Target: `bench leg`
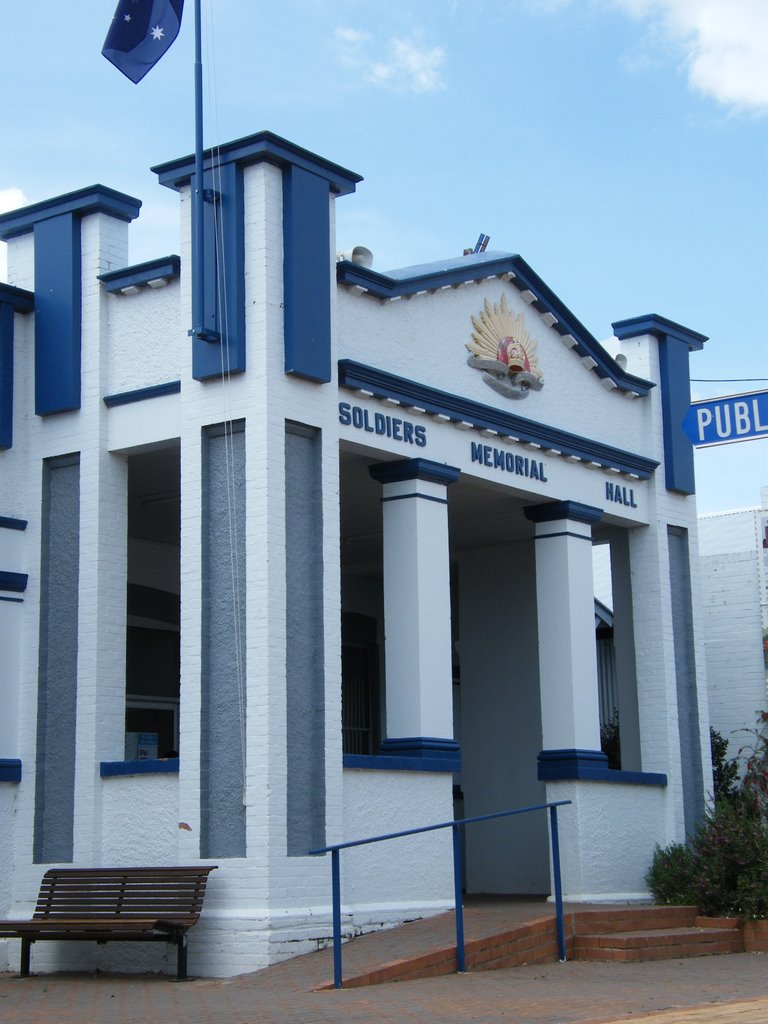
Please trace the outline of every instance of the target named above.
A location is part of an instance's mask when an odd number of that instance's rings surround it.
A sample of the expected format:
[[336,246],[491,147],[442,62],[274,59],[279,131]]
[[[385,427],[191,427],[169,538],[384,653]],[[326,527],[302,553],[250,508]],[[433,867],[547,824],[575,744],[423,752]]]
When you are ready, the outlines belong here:
[[32,939],[25,937],[21,937],[21,944],[20,977],[29,977],[30,973],[30,951]]
[[176,938],[177,950],[177,981],[187,980],[187,935],[185,931]]

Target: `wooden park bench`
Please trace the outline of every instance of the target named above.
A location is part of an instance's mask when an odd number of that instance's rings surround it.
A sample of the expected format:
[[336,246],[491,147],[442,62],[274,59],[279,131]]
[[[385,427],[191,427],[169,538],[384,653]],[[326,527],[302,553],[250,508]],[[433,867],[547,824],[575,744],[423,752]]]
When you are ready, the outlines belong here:
[[199,919],[209,874],[215,866],[104,868],[52,868],[44,874],[32,920],[0,921],[0,938],[21,938],[21,977],[30,976],[30,943],[43,940],[113,941],[162,941],[177,946],[177,980],[187,980],[187,932]]

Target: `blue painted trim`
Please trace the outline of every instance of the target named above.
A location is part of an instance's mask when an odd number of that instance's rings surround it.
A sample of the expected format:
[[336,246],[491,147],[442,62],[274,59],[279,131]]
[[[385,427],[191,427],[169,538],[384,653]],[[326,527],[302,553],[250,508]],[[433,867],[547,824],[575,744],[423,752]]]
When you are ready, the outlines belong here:
[[100,777],[106,777],[127,776],[145,774],[162,774],[166,773],[179,774],[179,758],[168,758],[166,759],[152,759],[128,761],[106,762],[100,762]]
[[657,461],[576,435],[445,392],[421,384],[351,360],[341,360],[338,365],[339,385],[350,390],[368,392],[379,398],[387,398],[398,402],[406,408],[417,407],[432,415],[445,415],[452,421],[470,423],[474,428],[493,430],[503,436],[511,436],[524,443],[535,443],[545,450],[550,449],[627,473],[633,474],[642,479],[648,479],[659,465]]
[[35,413],[40,416],[80,409],[81,399],[81,280],[82,276],[80,220],[69,212],[34,223],[35,254],[34,267],[36,301],[35,310]]
[[5,571],[0,570],[0,590],[16,593],[21,593],[25,592],[28,582],[28,574]]
[[668,782],[666,774],[608,769],[608,757],[600,751],[576,749],[564,749],[560,750],[542,750],[538,756],[538,778],[542,781],[562,781],[571,780],[594,781],[652,786],[666,786]]
[[631,391],[645,398],[654,384],[623,370],[520,255],[496,252],[487,252],[430,264],[404,268],[383,274],[347,261],[337,263],[337,282],[361,288],[378,298],[393,298],[513,273],[511,283],[521,291],[530,292],[534,297],[531,306],[541,313],[550,313],[556,318],[552,328],[562,336],[570,333],[576,343],[572,351],[579,357],[589,357],[597,364],[591,369],[598,377],[612,380],[620,390]]
[[359,755],[345,754],[343,758],[343,768],[350,769],[444,773],[454,773],[459,770],[454,759],[425,758],[419,757],[371,755]]
[[461,771],[461,756],[458,742],[450,738],[428,737],[385,738],[381,744],[381,755],[343,755],[343,767],[373,770],[447,772],[455,773]]
[[284,324],[284,372],[319,383],[331,382],[332,374],[331,351],[331,291],[330,214],[328,184],[326,180],[300,167],[290,166],[283,171],[283,284]]
[[22,314],[27,314],[34,311],[34,293],[8,284],[0,281],[0,305],[9,305],[16,312]]
[[34,293],[0,282],[0,450],[11,449],[13,432],[13,391],[14,369],[14,313],[28,314],[34,310]]
[[0,516],[0,529],[7,529],[20,531],[24,531],[28,525],[28,521],[26,520],[10,517]]
[[659,339],[659,352],[663,437],[665,460],[665,482],[667,489],[687,495],[695,493],[694,446],[681,425],[691,406],[689,353],[702,349],[707,337],[657,315],[651,314],[612,324],[615,335],[621,340],[650,334]]
[[107,292],[114,293],[126,288],[146,285],[151,281],[161,279],[168,280],[180,277],[180,259],[178,255],[173,254],[168,256],[99,275],[98,279],[104,284]]
[[[265,131],[250,135],[205,152],[203,156],[205,169],[210,170],[215,160],[217,164],[236,163],[241,167],[260,162],[267,162],[284,169],[290,166],[296,166],[326,180],[332,194],[345,195],[354,192],[357,184],[363,180],[361,176],[338,165],[328,161],[270,132]],[[194,154],[155,166],[150,169],[158,175],[160,184],[179,191],[190,182],[194,171]]]
[[24,600],[21,598],[13,598],[0,595],[0,601],[4,602],[15,603],[24,603]]
[[20,759],[8,759],[0,758],[0,782],[20,783],[22,778],[22,763]]
[[665,478],[665,484],[668,490],[687,495],[695,494],[694,445],[682,425],[691,407],[689,352],[688,346],[670,338],[661,338],[658,343],[660,372]]
[[602,509],[571,500],[561,500],[523,507],[524,516],[530,521],[536,523],[541,523],[564,520],[569,520],[591,525],[600,521],[604,514]]
[[6,450],[12,447],[13,433],[14,331],[14,311],[10,304],[0,302],[0,450]]
[[461,470],[455,467],[421,458],[415,458],[389,462],[377,463],[369,467],[369,472],[372,478],[383,484],[412,480],[421,480],[449,486],[459,478]]
[[204,252],[202,319],[201,329],[220,341],[207,341],[197,335],[192,335],[193,378],[197,380],[221,379],[222,375],[244,372],[246,368],[244,236],[244,188],[242,167],[236,163],[222,161],[222,165],[204,175],[205,191],[212,200],[203,204],[204,236],[207,241]]
[[458,742],[453,738],[430,737],[396,737],[383,739],[381,746],[381,754],[429,758],[447,758],[459,760],[460,756],[460,747]]
[[630,339],[636,337],[649,334],[660,338],[665,337],[685,343],[691,351],[700,350],[709,337],[656,314],[647,314],[615,322],[611,325],[615,336],[620,340]]
[[181,381],[170,382],[106,396],[102,399],[107,408],[129,404],[180,393]]
[[101,185],[97,184],[76,191],[0,215],[0,240],[6,241],[14,237],[28,233],[34,229],[37,224],[48,219],[70,214],[80,217],[94,213],[105,213],[118,219],[129,222],[137,217],[142,204],[140,200]]

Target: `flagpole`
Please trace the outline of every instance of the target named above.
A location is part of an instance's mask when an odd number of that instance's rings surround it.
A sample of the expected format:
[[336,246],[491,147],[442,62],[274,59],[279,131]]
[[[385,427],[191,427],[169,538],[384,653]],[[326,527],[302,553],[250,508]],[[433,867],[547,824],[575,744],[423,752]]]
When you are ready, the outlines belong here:
[[203,83],[201,47],[201,0],[194,0],[194,17],[195,51],[194,74],[195,108],[195,151],[192,219],[192,328],[189,333],[193,338],[208,341],[220,341],[219,335],[213,331],[206,331],[204,323],[205,268],[204,263],[204,185],[203,162]]

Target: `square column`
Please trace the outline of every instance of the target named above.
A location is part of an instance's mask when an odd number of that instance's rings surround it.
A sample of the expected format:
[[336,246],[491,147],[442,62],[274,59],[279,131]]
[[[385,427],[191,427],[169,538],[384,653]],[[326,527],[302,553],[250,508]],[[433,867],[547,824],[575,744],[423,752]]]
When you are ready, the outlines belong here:
[[591,525],[602,517],[602,510],[573,501],[560,501],[524,508],[525,517],[535,523],[536,553],[536,580],[543,750],[539,757],[539,778],[590,778],[591,771],[607,769],[607,759],[600,749],[598,681],[595,639]]
[[459,469],[420,458],[370,466],[371,476],[382,484],[383,520],[386,690],[386,738],[382,745],[383,752],[408,756],[442,758],[458,756],[458,745],[453,738],[450,583],[447,505],[447,487],[459,477]]

